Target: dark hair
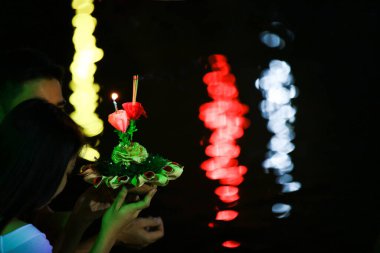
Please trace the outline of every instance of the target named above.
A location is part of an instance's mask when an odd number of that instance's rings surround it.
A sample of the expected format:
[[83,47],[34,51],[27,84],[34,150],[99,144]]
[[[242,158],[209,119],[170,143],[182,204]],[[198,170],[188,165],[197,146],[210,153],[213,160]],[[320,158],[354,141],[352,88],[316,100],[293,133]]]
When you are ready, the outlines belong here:
[[83,144],[83,138],[80,127],[65,113],[60,109],[44,100],[40,99],[30,99],[21,103],[8,113],[0,125],[0,230],[12,218],[26,212],[42,206],[47,203],[54,195],[63,177],[69,162],[79,151]]
[[64,71],[63,67],[56,64],[44,53],[38,50],[30,48],[18,48],[10,50],[0,53],[0,106],[2,106],[8,110],[9,101],[20,93],[26,81],[42,78],[47,79],[56,79],[61,82],[62,82]]

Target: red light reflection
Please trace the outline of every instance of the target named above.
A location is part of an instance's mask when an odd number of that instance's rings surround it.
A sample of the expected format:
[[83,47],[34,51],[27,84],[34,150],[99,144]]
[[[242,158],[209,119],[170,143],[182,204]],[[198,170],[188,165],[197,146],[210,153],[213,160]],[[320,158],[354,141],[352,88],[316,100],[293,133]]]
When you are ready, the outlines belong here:
[[240,246],[240,243],[236,241],[230,240],[223,242],[222,245],[223,247],[230,248],[236,248]]
[[221,184],[231,185],[236,186],[240,185],[244,180],[245,179],[241,176],[239,177],[233,177],[227,178],[223,178],[219,180]]
[[240,152],[240,147],[232,143],[218,143],[214,144],[207,146],[205,151],[206,155],[207,155],[211,157],[220,157],[220,156],[224,157],[228,157],[235,158],[239,156]]
[[229,221],[233,220],[238,216],[238,212],[233,210],[225,210],[223,211],[219,211],[216,215],[216,220]]
[[238,160],[229,158],[230,157],[214,157],[205,161],[201,164],[201,168],[207,171],[212,170],[214,170],[221,167],[228,167],[237,166],[238,164]]
[[238,200],[239,198],[238,191],[239,191],[238,187],[230,186],[220,186],[215,190],[215,194],[216,194],[219,196],[220,200],[224,202],[225,203],[230,203]]
[[[235,202],[235,206],[239,198],[239,191],[238,187],[244,180],[243,175],[247,173],[247,167],[240,165],[237,159],[240,154],[240,147],[236,141],[244,135],[244,129],[249,128],[250,122],[244,115],[249,112],[249,107],[241,103],[238,98],[239,92],[235,84],[236,78],[230,71],[230,66],[227,62],[227,58],[223,55],[211,55],[209,60],[212,71],[204,75],[203,81],[207,86],[208,95],[214,100],[203,104],[199,107],[199,119],[203,121],[205,127],[212,130],[207,146],[206,140],[202,141],[202,146],[206,144],[205,153],[209,158],[199,166],[205,171],[206,177],[212,180],[219,180],[220,186],[216,188],[215,193],[222,202],[227,204],[231,207],[231,203]],[[222,210],[226,208],[216,208],[224,211],[218,211],[215,219],[221,221],[229,221],[233,220],[238,216],[238,212],[234,210]],[[238,247],[240,243],[233,241],[225,241],[222,246],[230,248]],[[214,227],[214,223],[209,223],[209,227]]]

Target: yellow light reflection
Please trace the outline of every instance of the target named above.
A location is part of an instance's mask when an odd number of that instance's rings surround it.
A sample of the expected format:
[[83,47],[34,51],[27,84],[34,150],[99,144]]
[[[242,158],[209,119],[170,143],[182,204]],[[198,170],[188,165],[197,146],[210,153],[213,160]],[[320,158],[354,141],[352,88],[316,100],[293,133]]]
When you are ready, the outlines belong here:
[[[96,67],[95,63],[103,58],[103,50],[96,47],[96,39],[93,35],[97,22],[95,18],[90,15],[94,9],[93,0],[72,0],[72,8],[75,9],[76,13],[72,20],[72,24],[75,28],[74,30],[73,41],[75,49],[75,53],[73,59],[70,69],[72,75],[72,79],[70,83],[70,88],[73,92],[69,99],[74,108],[74,112],[70,115],[73,120],[82,127],[85,135],[89,137],[93,137],[102,133],[104,126],[103,122],[95,112],[98,105],[99,98],[98,93],[100,88],[98,84],[94,83],[94,75],[96,71]],[[90,161],[94,161],[100,157],[99,151],[87,145],[80,154],[81,157]]]
[[99,152],[97,150],[86,144],[86,145],[83,146],[79,154],[79,156],[85,159],[90,161],[94,161],[98,159],[99,159]]

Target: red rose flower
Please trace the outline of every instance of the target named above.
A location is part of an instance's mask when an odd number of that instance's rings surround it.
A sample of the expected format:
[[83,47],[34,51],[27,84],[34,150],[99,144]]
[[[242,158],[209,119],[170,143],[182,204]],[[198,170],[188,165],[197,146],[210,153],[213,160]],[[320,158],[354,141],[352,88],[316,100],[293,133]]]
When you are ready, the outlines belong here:
[[136,120],[140,118],[142,114],[145,117],[147,117],[147,115],[141,103],[137,102],[128,102],[122,104],[123,109],[125,110],[127,114],[129,119],[134,120]]
[[126,111],[122,110],[117,110],[117,111],[111,114],[109,114],[108,118],[108,122],[114,127],[118,130],[124,133],[126,130],[129,124],[129,120]]

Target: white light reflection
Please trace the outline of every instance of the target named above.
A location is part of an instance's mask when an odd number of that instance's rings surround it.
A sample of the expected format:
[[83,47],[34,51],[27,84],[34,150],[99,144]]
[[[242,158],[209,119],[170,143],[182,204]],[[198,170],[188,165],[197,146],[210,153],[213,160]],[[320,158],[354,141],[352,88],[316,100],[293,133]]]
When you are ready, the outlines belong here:
[[[260,78],[256,80],[255,85],[257,89],[261,91],[264,99],[260,104],[260,109],[263,117],[268,120],[267,129],[274,134],[269,143],[267,155],[262,165],[267,173],[271,170],[278,176],[276,182],[282,185],[282,192],[285,193],[297,191],[301,188],[300,182],[293,182],[293,177],[289,174],[293,169],[294,166],[288,153],[292,152],[296,148],[292,142],[295,136],[293,128],[291,124],[295,122],[296,109],[291,104],[291,99],[295,98],[298,94],[298,90],[294,85],[290,66],[284,61],[276,60],[272,60],[269,65],[269,69],[264,70]],[[276,214],[278,218],[284,218],[289,216],[291,208],[290,205],[279,203],[273,205],[272,212]]]
[[265,44],[267,46],[271,48],[276,48],[280,47],[282,43],[284,43],[280,37],[276,34],[266,31],[265,31],[260,34],[260,38],[261,42]]
[[277,218],[284,218],[289,216],[291,210],[291,206],[287,204],[279,203],[278,204],[274,204],[272,207],[272,212],[278,215]]

